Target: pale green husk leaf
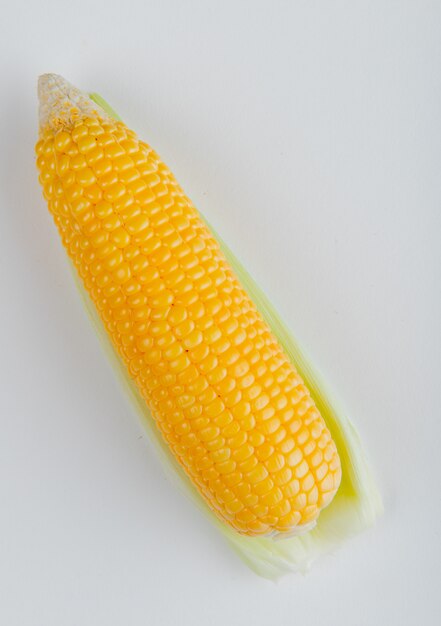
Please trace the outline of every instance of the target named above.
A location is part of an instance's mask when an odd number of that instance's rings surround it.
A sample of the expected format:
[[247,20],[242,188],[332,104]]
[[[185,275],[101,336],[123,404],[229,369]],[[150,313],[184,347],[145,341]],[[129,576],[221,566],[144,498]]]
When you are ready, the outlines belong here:
[[[117,353],[89,297],[76,273],[74,274],[89,314],[105,349],[131,399],[133,404],[160,456],[169,476],[198,506],[225,537],[240,557],[258,574],[274,580],[290,570],[306,571],[318,556],[331,550],[340,542],[370,526],[382,510],[381,499],[372,476],[358,433],[344,412],[333,398],[328,388],[309,361],[298,343],[282,321],[266,297],[234,255],[211,227],[207,224],[243,285],[303,379],[326,423],[337,446],[342,466],[342,480],[338,492],[329,506],[321,512],[316,526],[307,533],[287,539],[248,537],[242,536],[218,519],[211,511],[177,461],[162,437],[147,406]],[[115,113],[100,96],[92,93],[91,98],[111,115],[117,117]]]

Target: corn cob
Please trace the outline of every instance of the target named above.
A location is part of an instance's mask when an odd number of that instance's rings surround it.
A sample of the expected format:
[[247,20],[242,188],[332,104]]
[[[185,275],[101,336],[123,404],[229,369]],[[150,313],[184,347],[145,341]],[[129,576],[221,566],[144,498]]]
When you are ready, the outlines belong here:
[[40,78],[40,137],[36,147],[40,183],[63,243],[115,347],[148,406],[165,441],[213,512],[236,531],[247,536],[289,535],[311,529],[321,510],[331,502],[341,481],[341,464],[335,443],[304,382],[239,281],[216,240],[159,156],[122,122],[111,117],[90,98],[58,76],[50,74]]

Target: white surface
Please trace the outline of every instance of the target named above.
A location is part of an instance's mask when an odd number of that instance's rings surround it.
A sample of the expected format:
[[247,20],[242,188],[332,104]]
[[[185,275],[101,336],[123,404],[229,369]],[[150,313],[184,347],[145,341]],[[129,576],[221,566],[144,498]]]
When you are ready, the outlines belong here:
[[[253,2],[111,2],[47,0],[3,5],[0,27],[1,89],[0,114],[0,339],[1,421],[0,454],[0,624],[7,626],[192,626],[433,625],[439,623],[441,568],[440,421],[440,234],[441,182],[440,69],[440,3],[423,1]],[[168,483],[104,357],[80,303],[38,185],[33,153],[37,126],[36,77],[46,71],[59,72],[80,87],[98,91],[167,160],[185,189],[262,285],[332,383],[361,432],[381,486],[386,512],[378,526],[320,562],[307,577],[285,578],[278,586],[256,577],[234,556],[201,515]]]

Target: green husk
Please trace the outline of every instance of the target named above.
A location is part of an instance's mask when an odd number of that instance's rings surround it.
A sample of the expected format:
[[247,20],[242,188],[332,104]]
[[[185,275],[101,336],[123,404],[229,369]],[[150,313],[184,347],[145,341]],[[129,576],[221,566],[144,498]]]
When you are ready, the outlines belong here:
[[[305,534],[286,539],[250,537],[242,536],[222,522],[212,513],[168,448],[145,402],[114,348],[92,302],[75,272],[75,277],[87,309],[101,341],[155,446],[169,475],[185,494],[192,499],[224,536],[237,553],[258,575],[274,580],[290,570],[306,571],[318,556],[331,550],[340,542],[354,535],[371,525],[382,510],[381,499],[372,476],[358,433],[306,356],[299,344],[282,321],[264,294],[212,227],[207,224],[243,285],[303,379],[324,419],[338,448],[342,466],[342,480],[338,492],[329,506],[321,512],[316,526]],[[91,98],[112,116],[117,117],[115,113],[100,96],[91,93]]]
[[122,121],[121,117],[117,114],[115,110],[97,93],[90,93],[89,95],[90,99],[100,106],[109,116],[118,121]]

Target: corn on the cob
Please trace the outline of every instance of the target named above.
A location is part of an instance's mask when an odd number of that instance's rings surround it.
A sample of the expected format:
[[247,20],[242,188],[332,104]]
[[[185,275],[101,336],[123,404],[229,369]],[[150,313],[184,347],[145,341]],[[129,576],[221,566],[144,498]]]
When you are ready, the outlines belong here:
[[158,428],[184,469],[216,515],[240,533],[250,535],[290,534],[310,528],[336,493],[341,479],[341,466],[336,446],[302,379],[243,288],[208,228],[157,154],[121,122],[110,117],[87,96],[56,75],[44,75],[40,80],[40,136],[36,149],[41,185],[64,245],[98,311],[112,341],[153,414]]

